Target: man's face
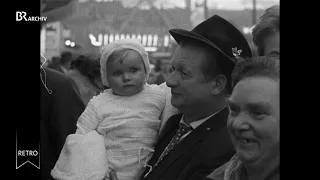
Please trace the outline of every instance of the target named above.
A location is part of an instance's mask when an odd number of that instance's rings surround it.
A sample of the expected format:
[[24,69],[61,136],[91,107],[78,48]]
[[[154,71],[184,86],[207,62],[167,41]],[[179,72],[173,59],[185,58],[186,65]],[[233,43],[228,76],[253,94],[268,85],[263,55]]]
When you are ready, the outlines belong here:
[[277,81],[267,77],[252,77],[241,80],[235,87],[229,99],[229,103],[230,113],[227,125],[228,127],[233,144],[240,159],[244,162],[252,163],[257,162],[264,162],[264,160],[272,157],[279,152],[280,136],[280,131],[279,118],[280,114],[279,103],[279,81]]
[[125,58],[119,58],[115,60],[111,60],[107,62],[107,78],[110,86],[114,93],[123,96],[130,96],[140,92],[143,88],[143,86],[145,83],[146,78],[146,74],[144,65],[143,61],[141,57],[136,51],[132,50],[129,50],[125,52],[126,54]]
[[263,51],[264,55],[265,56],[269,55],[273,56],[277,56],[276,57],[280,55],[280,32],[276,32],[266,37],[263,42],[264,52]]
[[205,61],[205,55],[207,52],[203,49],[195,45],[191,44],[186,44],[183,46],[178,46],[173,56],[171,64],[172,66],[172,72],[168,76],[166,80],[167,86],[171,88],[172,97],[171,98],[171,104],[180,110],[186,107],[190,108],[195,107],[199,107],[199,105],[202,105],[210,99],[211,93],[211,88],[210,83],[205,80],[205,77],[202,71],[202,66]]

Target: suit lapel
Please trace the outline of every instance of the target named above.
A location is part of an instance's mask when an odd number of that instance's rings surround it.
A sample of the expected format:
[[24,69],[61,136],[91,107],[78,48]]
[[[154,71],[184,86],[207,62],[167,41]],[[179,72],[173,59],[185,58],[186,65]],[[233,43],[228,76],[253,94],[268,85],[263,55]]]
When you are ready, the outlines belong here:
[[[184,139],[177,145],[174,148],[159,164],[155,169],[157,169],[157,174],[161,174],[169,168],[176,160],[180,158],[180,156],[191,149],[199,143],[200,143],[212,134],[222,127],[226,126],[226,122],[229,112],[228,108],[225,108],[217,114],[212,117],[195,129]],[[163,150],[170,141],[171,139],[164,145],[164,147],[160,153],[161,154]]]
[[176,114],[178,115],[174,115],[169,118],[160,134],[158,139],[158,143],[156,145],[156,150],[152,158],[149,163],[149,164],[153,166],[156,161],[160,156],[164,150],[175,134],[178,128],[180,120],[181,120],[182,114]]

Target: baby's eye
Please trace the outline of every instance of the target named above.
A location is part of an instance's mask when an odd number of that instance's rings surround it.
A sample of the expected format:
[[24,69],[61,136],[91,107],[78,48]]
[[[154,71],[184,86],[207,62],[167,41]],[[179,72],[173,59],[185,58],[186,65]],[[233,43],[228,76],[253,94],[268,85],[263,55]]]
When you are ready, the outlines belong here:
[[131,71],[133,73],[134,73],[139,69],[135,68],[131,68],[130,72]]

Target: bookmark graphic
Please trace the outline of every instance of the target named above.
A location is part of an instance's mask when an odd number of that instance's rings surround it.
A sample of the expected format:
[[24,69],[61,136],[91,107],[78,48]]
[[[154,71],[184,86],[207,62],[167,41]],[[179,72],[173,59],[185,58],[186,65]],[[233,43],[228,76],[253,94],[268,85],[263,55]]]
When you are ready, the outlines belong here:
[[[27,149],[21,150],[23,149],[18,149],[18,140],[17,131],[16,133],[16,170],[20,168],[24,165],[28,163],[32,165],[38,169],[40,169],[40,142],[39,145],[39,149],[37,150],[31,149],[25,150]],[[36,163],[34,163],[35,156],[36,157],[38,157],[38,162]],[[21,163],[22,162],[24,163]]]

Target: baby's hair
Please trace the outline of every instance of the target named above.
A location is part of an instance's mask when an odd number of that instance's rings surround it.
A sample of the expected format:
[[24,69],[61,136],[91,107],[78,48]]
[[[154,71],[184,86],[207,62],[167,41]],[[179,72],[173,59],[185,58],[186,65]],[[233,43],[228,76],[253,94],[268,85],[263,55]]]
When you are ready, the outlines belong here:
[[[111,54],[108,58],[107,63],[110,62],[108,63],[114,62],[119,60],[121,65],[122,63],[123,65],[123,62],[127,57],[130,51],[132,51],[138,54],[141,59],[141,61],[143,61],[143,59],[141,55],[135,50],[128,48],[124,48],[116,50],[115,51],[111,53]],[[147,71],[145,65],[144,64],[144,69],[146,73]],[[145,64],[144,63],[144,62],[141,63]]]

